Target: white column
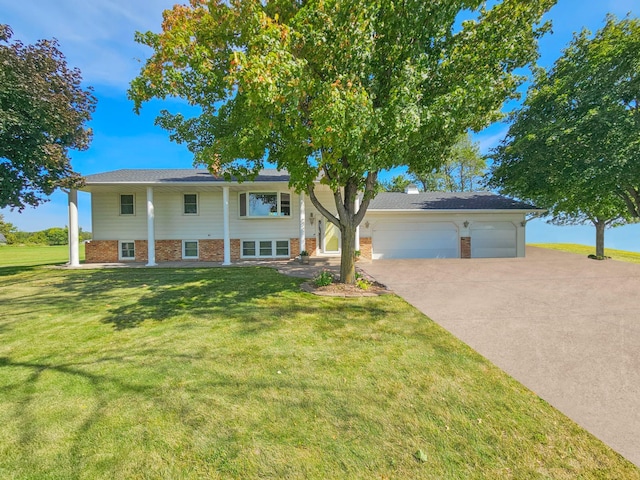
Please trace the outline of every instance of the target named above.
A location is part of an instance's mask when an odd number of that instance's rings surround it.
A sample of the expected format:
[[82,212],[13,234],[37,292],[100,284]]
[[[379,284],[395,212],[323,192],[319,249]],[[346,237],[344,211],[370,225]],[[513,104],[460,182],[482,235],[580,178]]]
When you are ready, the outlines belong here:
[[[355,250],[360,250],[360,228],[359,224],[356,228],[355,243]],[[356,196],[355,203],[355,209],[356,213],[359,211],[360,207],[360,200],[358,196]]]
[[305,230],[306,224],[305,201],[303,191],[299,195],[299,208],[300,212],[299,223],[299,247],[300,251],[306,250],[306,234]]
[[224,185],[223,190],[223,246],[224,252],[223,257],[223,265],[231,265],[230,244],[230,239],[229,216],[229,187]]
[[79,260],[79,239],[78,216],[78,211],[77,190],[71,189],[68,193],[68,205],[69,223],[68,227],[69,247],[69,266],[76,267],[80,265]]
[[153,191],[153,187],[147,187],[147,224],[148,230],[147,235],[148,257],[148,262],[145,266],[156,266],[155,249],[155,232],[154,221],[155,217],[154,208]]

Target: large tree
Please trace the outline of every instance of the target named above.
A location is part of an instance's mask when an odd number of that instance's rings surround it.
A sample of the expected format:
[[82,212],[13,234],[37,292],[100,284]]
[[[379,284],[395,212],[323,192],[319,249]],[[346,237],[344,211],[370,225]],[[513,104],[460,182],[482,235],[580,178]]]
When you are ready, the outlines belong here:
[[[189,5],[165,11],[162,32],[137,34],[138,41],[154,49],[138,77],[133,81],[129,92],[137,111],[143,102],[155,97],[179,96],[202,108],[199,116],[190,118],[164,111],[157,122],[171,132],[171,139],[187,143],[197,163],[208,165],[212,172],[242,179],[255,175],[267,162],[289,172],[291,188],[308,193],[315,207],[342,232],[341,282],[355,282],[354,259],[355,233],[376,190],[379,171],[402,166],[423,166],[440,151],[448,149],[467,129],[478,130],[499,118],[503,101],[517,97],[516,89],[523,79],[513,71],[537,59],[537,39],[547,28],[539,23],[542,15],[556,0],[501,0],[488,9],[483,0],[274,0],[191,0]],[[335,204],[332,209],[317,200],[314,183],[318,178],[332,189]],[[360,208],[356,210],[356,196],[363,192]]]
[[508,134],[500,146],[494,150],[490,184],[505,193],[533,202],[549,211],[552,223],[592,223],[596,228],[596,256],[604,256],[604,231],[607,226],[622,224],[640,216],[640,98],[640,20],[608,17],[605,26],[593,36],[586,30],[576,35],[562,56],[549,71],[539,68],[522,107],[514,113]]
[[50,195],[56,188],[76,186],[81,180],[81,176],[72,170],[69,157],[69,149],[82,150],[88,148],[92,132],[84,125],[90,120],[96,101],[90,90],[82,89],[80,70],[69,68],[55,40],[42,40],[33,45],[25,45],[18,41],[10,41],[12,32],[8,25],[0,25],[0,208],[7,207],[22,209],[27,205],[36,206],[44,201],[43,195]]
[[440,165],[434,169],[428,164],[424,170],[418,170],[414,166],[408,173],[410,179],[421,187],[423,191],[467,192],[481,190],[486,169],[486,160],[480,153],[478,144],[472,141],[468,133],[460,136],[451,149],[441,153],[439,161]]

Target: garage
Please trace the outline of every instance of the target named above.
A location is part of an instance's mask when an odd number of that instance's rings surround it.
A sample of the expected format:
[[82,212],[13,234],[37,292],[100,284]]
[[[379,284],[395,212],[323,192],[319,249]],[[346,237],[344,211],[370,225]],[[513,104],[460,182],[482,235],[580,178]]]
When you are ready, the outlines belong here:
[[372,234],[372,259],[429,258],[459,258],[459,236],[457,226],[451,222],[380,222],[374,226]]
[[517,245],[516,226],[510,222],[474,222],[471,226],[470,230],[471,242],[471,258],[508,258],[517,256]]

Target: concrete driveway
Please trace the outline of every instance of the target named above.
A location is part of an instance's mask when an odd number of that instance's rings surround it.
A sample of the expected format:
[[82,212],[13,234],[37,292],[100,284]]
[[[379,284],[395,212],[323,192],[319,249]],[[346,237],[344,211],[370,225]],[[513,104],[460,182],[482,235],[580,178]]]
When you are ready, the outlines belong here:
[[527,258],[508,259],[380,260],[358,266],[402,297],[502,369],[631,461],[640,467],[640,265],[613,261],[594,261],[578,255],[527,246]]

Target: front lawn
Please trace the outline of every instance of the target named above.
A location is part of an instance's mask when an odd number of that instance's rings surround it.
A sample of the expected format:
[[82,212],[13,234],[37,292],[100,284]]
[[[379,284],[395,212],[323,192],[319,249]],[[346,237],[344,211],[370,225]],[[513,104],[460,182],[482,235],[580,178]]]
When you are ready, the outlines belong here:
[[396,296],[350,299],[316,297],[298,290],[301,280],[285,277],[268,268],[64,270],[42,267],[0,271],[0,479],[258,478],[606,478],[640,478],[639,470]]

